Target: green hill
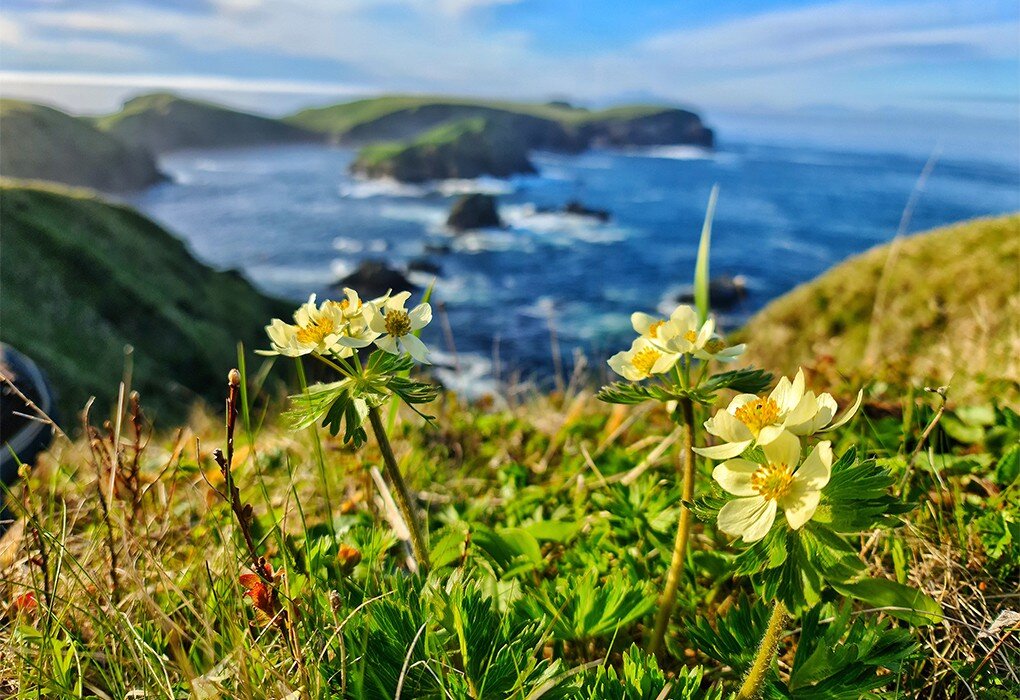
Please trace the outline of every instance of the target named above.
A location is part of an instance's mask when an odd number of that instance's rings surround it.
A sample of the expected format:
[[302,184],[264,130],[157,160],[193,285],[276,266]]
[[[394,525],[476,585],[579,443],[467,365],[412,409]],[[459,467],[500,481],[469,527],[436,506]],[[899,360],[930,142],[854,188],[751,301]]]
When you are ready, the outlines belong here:
[[507,120],[521,133],[531,147],[558,150],[579,150],[597,142],[619,145],[642,145],[684,143],[712,146],[713,134],[693,112],[669,107],[636,105],[593,111],[559,103],[528,103],[435,96],[391,95],[301,111],[286,118],[286,122],[326,134],[339,141],[360,144],[376,141],[409,139],[444,123],[475,118]]
[[120,112],[96,119],[99,128],[129,143],[144,147],[155,153],[192,148],[215,148],[315,141],[323,137],[300,127],[271,118],[235,110],[211,103],[183,98],[167,93],[156,93],[136,97],[126,102]]
[[450,178],[472,178],[485,174],[502,177],[514,174],[536,172],[529,159],[527,144],[517,133],[503,124],[480,118],[475,118],[438,126],[407,142],[391,142],[363,147],[352,167],[352,171],[372,177],[389,177],[406,182],[419,182]]
[[754,341],[749,347],[748,360],[789,374],[800,364],[864,379],[874,378],[897,384],[926,385],[951,385],[950,397],[960,401],[994,395],[1006,401],[1020,398],[1020,215],[975,220],[909,237],[873,249],[847,261],[769,304],[739,334]]
[[107,191],[122,191],[143,188],[162,179],[152,155],[145,149],[130,145],[96,128],[89,122],[45,106],[7,99],[0,101],[0,175],[14,178],[48,180],[76,186],[85,186]]
[[262,327],[270,317],[287,311],[277,302],[260,294],[237,272],[216,272],[195,260],[181,241],[130,208],[106,202],[86,191],[3,182],[0,186],[0,209],[3,219],[3,252],[0,338],[34,358],[46,372],[61,393],[61,405],[68,417],[81,408],[91,394],[109,400],[115,396],[124,364],[124,345],[133,345],[134,386],[146,396],[146,403],[179,417],[198,396],[218,399],[226,370],[235,363],[235,342],[262,343]]

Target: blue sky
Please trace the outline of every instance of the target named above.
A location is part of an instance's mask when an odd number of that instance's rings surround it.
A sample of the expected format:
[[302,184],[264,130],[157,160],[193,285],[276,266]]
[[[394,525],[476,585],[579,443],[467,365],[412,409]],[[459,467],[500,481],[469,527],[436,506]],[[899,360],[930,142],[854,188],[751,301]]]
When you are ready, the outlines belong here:
[[1020,2],[992,0],[856,0],[829,2],[786,0],[687,2],[594,0],[140,0],[5,0],[0,25],[0,90],[7,94],[47,100],[80,111],[108,111],[127,95],[155,87],[181,90],[275,113],[355,95],[383,91],[435,92],[540,99],[562,97],[593,105],[637,99],[675,102],[722,114],[776,114],[798,110],[855,110],[876,113],[916,113],[1016,121],[1020,96]]

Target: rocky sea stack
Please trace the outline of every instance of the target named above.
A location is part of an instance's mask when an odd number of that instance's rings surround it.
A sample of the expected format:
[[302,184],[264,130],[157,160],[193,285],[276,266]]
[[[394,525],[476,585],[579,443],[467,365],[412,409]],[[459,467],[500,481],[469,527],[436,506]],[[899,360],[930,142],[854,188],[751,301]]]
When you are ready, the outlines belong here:
[[464,231],[474,229],[499,227],[503,224],[497,210],[496,199],[492,195],[477,193],[461,196],[454,204],[446,221],[447,226],[457,231]]

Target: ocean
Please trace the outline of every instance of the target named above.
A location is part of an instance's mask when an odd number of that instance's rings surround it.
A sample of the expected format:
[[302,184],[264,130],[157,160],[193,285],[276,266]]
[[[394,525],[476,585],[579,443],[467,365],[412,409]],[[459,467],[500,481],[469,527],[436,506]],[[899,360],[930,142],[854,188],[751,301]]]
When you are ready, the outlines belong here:
[[[199,258],[218,268],[239,268],[264,291],[299,302],[312,293],[329,296],[331,285],[366,259],[382,259],[398,267],[421,257],[441,267],[433,289],[437,318],[422,337],[435,350],[443,382],[471,393],[513,376],[550,381],[558,354],[566,371],[580,354],[601,367],[605,357],[630,343],[629,313],[668,308],[691,279],[706,204],[713,184],[720,186],[711,257],[711,275],[739,275],[746,279],[747,296],[718,315],[723,328],[734,328],[766,303],[850,256],[893,238],[926,159],[896,153],[840,152],[817,147],[728,143],[711,153],[688,147],[662,147],[624,152],[595,150],[578,155],[535,153],[538,176],[446,182],[424,187],[355,179],[346,172],[354,150],[314,145],[176,153],[160,159],[171,180],[133,197],[131,203],[184,239]],[[912,233],[970,218],[1020,210],[1020,170],[1008,162],[939,159],[913,211],[907,230]],[[443,225],[454,198],[469,190],[496,194],[505,227],[454,236]],[[607,222],[551,211],[574,199],[612,214]],[[426,287],[434,276],[414,273],[412,281]]]

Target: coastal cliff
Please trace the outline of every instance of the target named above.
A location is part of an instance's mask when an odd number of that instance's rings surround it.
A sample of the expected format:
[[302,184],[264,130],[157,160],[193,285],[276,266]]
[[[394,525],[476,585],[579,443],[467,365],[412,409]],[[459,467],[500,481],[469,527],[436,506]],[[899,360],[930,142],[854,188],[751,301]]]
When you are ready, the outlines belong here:
[[154,158],[146,149],[126,143],[98,129],[88,121],[46,106],[3,98],[0,102],[0,175],[14,178],[52,181],[74,186],[83,186],[110,192],[120,192],[144,188],[163,179]]

